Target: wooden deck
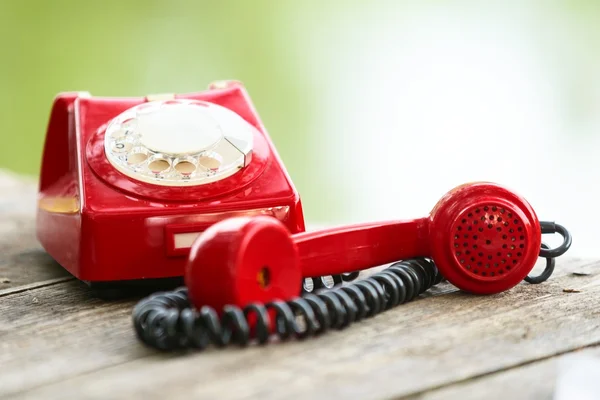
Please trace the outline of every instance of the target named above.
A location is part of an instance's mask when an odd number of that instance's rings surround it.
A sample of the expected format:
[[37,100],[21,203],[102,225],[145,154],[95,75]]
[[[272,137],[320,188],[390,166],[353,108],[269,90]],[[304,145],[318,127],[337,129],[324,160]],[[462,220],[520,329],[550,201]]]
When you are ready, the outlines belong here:
[[161,354],[140,344],[136,338],[131,323],[131,310],[138,298],[108,301],[97,298],[90,289],[70,276],[41,249],[34,236],[35,183],[0,173],[0,390],[0,398],[153,399],[247,399],[316,398],[361,399],[405,398],[424,399],[550,399],[554,394],[561,360],[573,353],[593,356],[600,355],[600,261],[563,257],[558,260],[555,274],[548,282],[538,285],[523,283],[507,293],[484,297],[463,294],[447,284],[442,284],[414,302],[401,306],[339,332],[331,332],[319,338],[242,349],[235,347],[177,354]]

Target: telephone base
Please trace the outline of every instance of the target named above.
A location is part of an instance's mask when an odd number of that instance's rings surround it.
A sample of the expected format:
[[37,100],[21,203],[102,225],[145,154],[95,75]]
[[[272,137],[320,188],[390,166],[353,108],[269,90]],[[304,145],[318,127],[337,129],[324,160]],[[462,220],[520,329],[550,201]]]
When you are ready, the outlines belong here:
[[[138,110],[147,117],[142,108],[137,108],[135,120],[119,120],[120,128],[106,136],[108,128],[122,114],[136,107],[149,106],[154,114],[156,104],[150,104],[145,97],[109,97],[82,96],[78,93],[62,93],[54,100],[46,135],[40,179],[36,226],[38,240],[47,253],[80,281],[121,282],[139,279],[161,279],[183,275],[187,257],[194,240],[212,224],[233,216],[269,215],[282,221],[292,233],[303,232],[305,228],[300,198],[243,85],[231,82],[224,88],[177,95],[175,103],[181,104],[195,102],[196,107],[209,107],[219,115],[224,113],[230,116],[217,124],[201,112],[187,108],[181,120],[184,130],[206,129],[208,141],[166,140],[155,131],[149,138],[153,151],[140,141]],[[186,179],[192,173],[183,167],[202,166],[194,173],[218,173],[220,163],[232,159],[240,169],[231,175],[224,168],[218,180],[208,179],[188,186]],[[166,136],[171,134],[164,124],[177,126],[178,114],[170,114],[161,123]],[[217,143],[210,134],[222,128],[230,132]],[[245,141],[237,137],[238,127],[240,132],[251,130],[252,135]],[[145,171],[139,174],[130,168],[134,164]],[[115,167],[116,162],[132,174],[126,174]],[[155,162],[166,169],[147,169]],[[118,151],[129,147],[132,153],[122,154]],[[148,157],[135,163],[136,155]],[[243,166],[239,158],[241,153],[245,153]]]

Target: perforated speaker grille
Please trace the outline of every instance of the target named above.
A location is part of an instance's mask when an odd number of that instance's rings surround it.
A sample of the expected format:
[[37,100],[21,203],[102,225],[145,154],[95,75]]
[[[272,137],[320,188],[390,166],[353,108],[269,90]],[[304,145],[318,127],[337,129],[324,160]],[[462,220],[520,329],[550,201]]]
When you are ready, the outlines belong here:
[[523,223],[514,211],[496,204],[489,204],[482,206],[474,206],[462,212],[452,228],[453,236],[453,247],[454,255],[459,263],[467,272],[476,276],[480,279],[495,279],[508,274],[517,267],[527,247],[527,239]]

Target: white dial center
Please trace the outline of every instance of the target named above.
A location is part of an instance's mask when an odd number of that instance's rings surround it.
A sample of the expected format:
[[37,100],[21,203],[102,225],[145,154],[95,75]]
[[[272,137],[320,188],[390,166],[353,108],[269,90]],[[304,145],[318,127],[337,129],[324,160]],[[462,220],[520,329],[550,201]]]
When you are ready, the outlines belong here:
[[155,109],[150,112],[138,114],[136,131],[140,133],[140,141],[143,146],[156,152],[181,155],[196,153],[213,147],[224,137],[218,121],[213,118],[208,108],[202,105],[188,104],[164,104],[159,108]]

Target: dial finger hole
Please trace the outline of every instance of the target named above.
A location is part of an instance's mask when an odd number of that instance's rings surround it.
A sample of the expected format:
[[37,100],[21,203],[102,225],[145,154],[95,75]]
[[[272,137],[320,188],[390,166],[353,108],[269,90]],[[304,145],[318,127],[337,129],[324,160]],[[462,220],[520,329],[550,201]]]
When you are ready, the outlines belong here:
[[114,130],[111,134],[111,136],[115,139],[120,139],[124,138],[127,132],[127,130],[122,128],[121,128]]
[[125,131],[132,130],[135,128],[136,122],[135,118],[128,118],[121,122],[121,130]]
[[175,165],[175,169],[182,175],[186,176],[190,175],[196,171],[197,166],[193,163],[190,161],[185,160],[187,161],[180,161]]
[[149,163],[148,168],[152,173],[157,174],[164,172],[169,169],[170,165],[168,161],[164,159],[160,158],[156,158],[158,159],[155,159]]
[[133,165],[141,164],[142,163],[148,159],[148,155],[146,153],[140,152],[134,152],[129,155],[127,160],[128,164]]
[[140,117],[141,116],[151,113],[159,108],[160,104],[160,102],[150,102],[141,105],[137,107],[136,112],[136,116]]
[[198,161],[199,165],[209,170],[216,170],[220,167],[221,163],[217,158],[210,156],[201,156]]

